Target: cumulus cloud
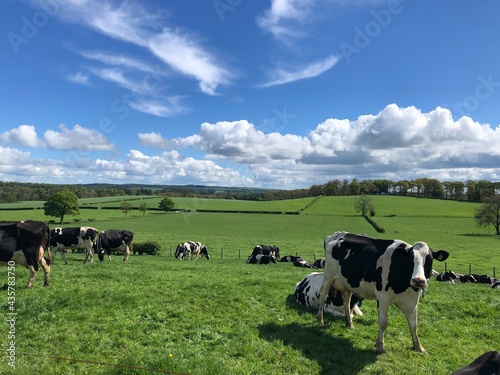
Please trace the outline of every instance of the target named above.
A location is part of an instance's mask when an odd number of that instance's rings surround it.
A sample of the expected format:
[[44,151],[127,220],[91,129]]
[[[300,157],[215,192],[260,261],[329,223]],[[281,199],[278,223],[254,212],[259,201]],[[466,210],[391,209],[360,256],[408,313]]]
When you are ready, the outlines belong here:
[[[467,178],[467,174],[493,176],[500,173],[500,148],[500,126],[495,128],[487,124],[481,124],[468,117],[453,120],[450,110],[439,107],[427,113],[411,106],[402,108],[392,103],[375,115],[363,115],[354,120],[344,119],[328,119],[318,125],[305,136],[276,133],[265,133],[246,120],[202,123],[199,133],[182,139],[167,140],[158,133],[150,133],[148,145],[160,148],[168,148],[172,145],[192,145],[206,154],[206,158],[212,160],[227,160],[244,165],[263,182],[280,180],[284,184],[303,185],[304,179],[319,183],[336,178],[387,178],[394,179],[442,176],[459,179]],[[485,170],[474,172],[482,165],[486,166]]]
[[76,125],[71,129],[67,128],[63,123],[59,127],[59,131],[51,130],[45,130],[44,137],[48,147],[53,149],[64,150],[70,150],[83,151],[92,150],[111,151],[115,149],[115,145],[107,140],[107,137],[101,133],[93,129],[86,128],[80,125]]
[[40,147],[44,144],[43,140],[39,139],[36,132],[35,126],[31,125],[21,125],[16,128],[12,129],[0,134],[0,140],[4,143],[13,143],[21,146],[30,147]]

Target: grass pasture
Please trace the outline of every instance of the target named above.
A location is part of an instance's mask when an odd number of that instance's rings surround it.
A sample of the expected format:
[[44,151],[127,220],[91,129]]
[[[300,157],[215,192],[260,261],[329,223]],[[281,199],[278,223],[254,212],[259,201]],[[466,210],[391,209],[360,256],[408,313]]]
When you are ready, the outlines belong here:
[[[323,238],[337,230],[346,230],[382,238],[400,238],[410,242],[422,240],[435,247],[449,250],[448,269],[467,273],[468,264],[472,264],[474,272],[491,274],[492,267],[500,267],[500,239],[486,231],[478,234],[472,215],[467,218],[471,205],[465,202],[463,209],[440,207],[441,217],[403,217],[404,208],[422,201],[423,206],[432,207],[432,202],[455,203],[408,198],[392,202],[389,197],[376,197],[377,215],[374,219],[388,231],[380,235],[362,218],[352,214],[353,197],[338,200],[323,196],[300,215],[286,215],[190,212],[174,213],[148,212],[145,216],[133,210],[126,219],[120,210],[92,210],[96,222],[86,222],[86,209],[78,225],[92,225],[99,229],[129,229],[135,232],[135,241],[154,240],[163,246],[158,256],[131,256],[126,264],[116,255],[111,262],[83,265],[84,254],[67,254],[70,265],[63,265],[59,254],[52,268],[50,288],[42,288],[43,274],[39,273],[31,290],[23,290],[29,276],[26,269],[16,266],[16,369],[9,368],[5,355],[0,361],[0,374],[149,374],[155,372],[137,368],[149,368],[164,372],[190,374],[448,374],[486,351],[500,348],[500,292],[483,285],[451,285],[433,281],[419,306],[419,337],[430,355],[422,355],[411,350],[411,337],[405,319],[397,308],[390,308],[385,355],[376,356],[374,347],[378,329],[376,301],[365,301],[362,307],[365,316],[354,318],[355,331],[345,330],[343,320],[326,316],[326,326],[316,324],[315,313],[296,304],[293,297],[295,284],[312,271],[281,263],[270,265],[249,265],[244,262],[256,243],[278,244],[283,255],[298,254],[310,261],[321,256]],[[170,248],[185,240],[198,240],[206,244],[212,256],[212,260],[180,261],[170,256]],[[0,315],[0,341],[2,350],[8,347],[7,302],[7,270],[3,266],[0,270]],[[46,219],[42,210],[26,211],[0,211],[3,220]],[[291,207],[298,202],[281,201],[281,207]],[[262,202],[244,202],[248,210]],[[434,268],[441,271],[445,265],[435,261]],[[43,215],[37,217],[26,217],[26,213]]]

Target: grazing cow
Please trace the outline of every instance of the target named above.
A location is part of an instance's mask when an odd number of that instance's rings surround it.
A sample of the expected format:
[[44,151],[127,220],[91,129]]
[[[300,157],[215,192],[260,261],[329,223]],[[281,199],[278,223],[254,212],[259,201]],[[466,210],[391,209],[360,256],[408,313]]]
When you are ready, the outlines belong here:
[[[307,275],[299,282],[295,285],[295,300],[300,304],[313,309],[319,309],[319,303],[320,291],[323,280],[323,273],[315,272]],[[345,317],[345,312],[343,306],[342,296],[340,292],[338,293],[331,287],[324,306],[324,311],[338,317]],[[362,301],[357,296],[353,295],[351,299],[351,314],[359,315],[363,315],[357,304]]]
[[256,255],[260,254],[265,255],[269,255],[279,260],[280,258],[279,251],[279,247],[275,246],[263,245],[258,245],[256,246],[255,246],[251,255]]
[[256,255],[252,255],[247,258],[246,263],[253,264],[265,264],[276,263],[276,259],[273,257],[275,256],[258,254]]
[[314,261],[312,266],[314,267],[312,268],[319,268],[324,269],[325,267],[325,258],[321,258]]
[[[8,265],[9,269],[16,263],[29,268],[30,272],[30,276],[26,288],[31,288],[35,277],[39,269],[39,263],[44,271],[44,286],[48,286],[50,279],[50,266],[52,258],[48,248],[49,244],[49,228],[48,224],[38,221],[30,221],[10,222],[0,221],[0,265]],[[45,259],[45,252],[47,249],[48,255]]]
[[451,375],[500,375],[500,351],[488,351],[477,358],[468,365],[461,368],[453,372]]
[[406,317],[411,331],[414,349],[421,352],[426,352],[419,341],[417,333],[417,313],[420,291],[428,286],[428,280],[431,273],[433,259],[444,262],[450,254],[443,250],[435,252],[425,242],[416,242],[413,246],[401,240],[388,240],[378,239],[338,231],[324,240],[325,258],[325,269],[317,317],[318,321],[323,325],[323,307],[332,285],[337,290],[342,292],[347,327],[354,329],[350,312],[350,301],[353,293],[362,298],[378,300],[379,333],[376,343],[376,353],[384,353],[384,334],[388,324],[388,309],[391,304],[395,304],[403,313]]
[[123,261],[127,261],[130,254],[132,250],[133,232],[126,230],[108,230],[100,232],[98,239],[95,244],[95,247],[100,261],[103,261],[106,253],[108,256],[108,260],[112,260],[111,259],[110,255],[112,250],[117,251],[124,251],[124,256]]
[[65,249],[84,249],[86,256],[84,261],[84,265],[90,256],[90,262],[93,263],[94,259],[94,254],[93,250],[94,244],[98,236],[98,230],[92,227],[76,227],[72,228],[55,228],[50,231],[50,246],[52,257],[54,260],[58,250],[61,254],[61,256],[65,263],[65,264],[69,264],[63,251]]
[[205,245],[203,245],[199,242],[187,241],[188,242],[181,243],[177,246],[175,254],[175,258],[180,258],[178,259],[183,260],[187,258],[191,260],[193,255],[196,255],[195,261],[199,256],[204,257],[208,260],[210,260],[210,256],[207,249]]
[[295,256],[290,255],[286,256],[285,256],[281,258],[280,257],[280,262],[293,262],[299,259],[303,259],[299,256]]
[[191,251],[190,246],[188,242],[184,242],[186,243],[179,243],[176,249],[175,253],[175,257],[176,259],[179,258],[180,260],[184,260],[187,256],[187,258],[190,258],[191,255]]

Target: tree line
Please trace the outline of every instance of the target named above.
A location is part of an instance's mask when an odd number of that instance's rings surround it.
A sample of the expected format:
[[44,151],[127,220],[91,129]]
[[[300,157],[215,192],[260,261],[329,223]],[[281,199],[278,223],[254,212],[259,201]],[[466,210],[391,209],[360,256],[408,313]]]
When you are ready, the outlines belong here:
[[322,195],[327,196],[390,195],[409,196],[422,198],[450,199],[459,201],[482,202],[487,198],[500,193],[500,182],[494,182],[486,180],[448,181],[442,182],[436,179],[428,178],[420,178],[413,180],[405,180],[393,181],[385,179],[365,180],[360,181],[356,179],[333,180],[321,185],[313,185],[309,188],[288,190],[281,189],[273,190],[246,188],[197,186],[145,185],[86,184],[78,185],[64,185],[37,183],[5,182],[0,181],[0,202],[4,203],[20,201],[46,200],[53,194],[62,190],[69,190],[79,198],[109,197],[111,196],[158,195],[174,197],[197,197],[248,200],[277,200],[310,197]]

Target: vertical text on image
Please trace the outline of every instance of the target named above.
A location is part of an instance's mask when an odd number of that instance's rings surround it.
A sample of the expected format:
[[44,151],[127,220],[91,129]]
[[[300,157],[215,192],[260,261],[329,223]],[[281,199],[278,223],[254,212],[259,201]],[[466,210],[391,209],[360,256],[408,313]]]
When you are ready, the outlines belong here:
[[15,290],[16,283],[15,262],[9,260],[8,265],[8,278],[7,282],[8,286],[7,301],[7,306],[8,311],[6,315],[7,317],[6,321],[8,325],[8,336],[6,341],[8,346],[7,355],[8,365],[15,368],[16,356],[16,288]]

